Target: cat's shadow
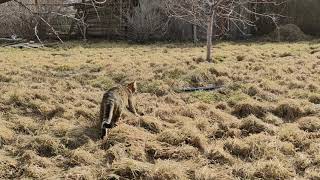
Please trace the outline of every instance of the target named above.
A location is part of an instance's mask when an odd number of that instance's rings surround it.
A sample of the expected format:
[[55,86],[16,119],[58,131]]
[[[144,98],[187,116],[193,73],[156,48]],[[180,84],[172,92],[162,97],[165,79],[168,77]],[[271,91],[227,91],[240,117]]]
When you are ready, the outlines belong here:
[[62,139],[62,143],[69,149],[76,149],[90,142],[91,141],[95,142],[95,143],[101,140],[100,135],[100,129],[98,125],[89,125],[87,126],[80,126],[69,131]]

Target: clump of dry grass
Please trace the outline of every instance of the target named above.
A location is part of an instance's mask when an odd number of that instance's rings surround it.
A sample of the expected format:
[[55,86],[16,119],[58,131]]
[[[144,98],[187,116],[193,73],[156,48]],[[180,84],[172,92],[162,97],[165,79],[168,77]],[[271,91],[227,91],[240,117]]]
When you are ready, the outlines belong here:
[[152,164],[142,162],[126,158],[124,158],[122,159],[114,162],[112,166],[114,173],[124,178],[135,179],[137,179],[146,178],[151,171],[151,170],[153,166]]
[[225,150],[231,154],[238,157],[246,161],[254,161],[254,160],[266,158],[267,159],[274,158],[283,159],[284,157],[283,153],[290,154],[290,153],[294,153],[295,151],[293,146],[288,146],[287,144],[275,139],[271,136],[262,134],[257,134],[245,138],[243,139],[229,139],[225,142],[224,147]]
[[197,131],[196,131],[192,129],[185,128],[183,129],[171,129],[164,131],[157,136],[157,140],[168,143],[172,145],[177,146],[183,144],[189,144],[197,148],[201,151],[203,152],[206,148],[207,145],[206,138]]
[[178,180],[184,180],[189,179],[186,172],[186,167],[185,167],[181,164],[171,160],[158,160],[152,168],[149,175],[148,174],[148,178],[158,180],[165,180],[169,179]]
[[225,149],[231,154],[244,159],[246,158],[250,158],[250,146],[243,141],[236,139],[230,140],[232,139],[228,140],[227,141],[224,146],[224,150]]
[[235,106],[233,112],[231,113],[237,116],[237,117],[242,118],[252,115],[254,115],[260,118],[265,116],[266,112],[267,114],[268,109],[265,108],[267,107],[264,107],[254,102],[242,102],[240,103],[239,103]]
[[242,61],[247,57],[244,55],[239,55],[236,57],[237,61]]
[[[97,177],[97,172],[95,172],[95,168],[91,166],[77,166],[72,168],[71,168],[66,172],[64,174],[63,178],[68,180],[81,179],[96,179]],[[61,178],[59,176],[55,178]]]
[[274,111],[276,115],[282,118],[287,122],[291,122],[295,120],[303,115],[303,111],[300,107],[299,105],[292,101],[287,101],[289,102],[284,102],[280,104],[276,107]]
[[189,77],[187,77],[187,81],[188,81],[190,86],[193,87],[198,87],[205,86],[208,82],[212,81],[212,80],[209,75],[207,71],[206,73],[206,69],[203,73],[202,71],[200,72],[194,72],[189,75]]
[[170,94],[166,96],[165,96],[164,100],[167,104],[182,105],[184,104],[184,101],[183,101],[179,98],[171,94]]
[[201,112],[197,109],[192,106],[185,105],[187,106],[182,107],[178,110],[178,114],[182,115],[183,116],[188,117],[193,119],[199,116],[200,113],[201,115]]
[[13,141],[14,139],[14,132],[10,129],[6,127],[7,122],[0,120],[1,125],[2,124],[0,128],[0,148],[5,144],[7,144]]
[[234,124],[225,124],[218,122],[220,123],[216,123],[210,127],[207,131],[208,133],[208,137],[211,139],[221,139],[231,137],[240,137],[241,135],[241,130],[234,126]]
[[259,162],[255,163],[256,168],[254,173],[253,176],[253,177],[257,178],[266,179],[287,179],[291,178],[295,176],[294,169],[291,167],[286,167],[286,165],[276,160],[271,160],[273,161],[267,161]]
[[242,135],[247,136],[251,134],[254,134],[263,132],[267,132],[271,134],[274,134],[275,132],[275,127],[272,127],[272,125],[265,123],[260,119],[256,118],[256,117],[252,115],[248,117],[244,119],[243,119],[240,125],[239,129],[241,129],[242,133]]
[[179,160],[187,160],[196,157],[200,154],[197,148],[194,147],[189,145],[184,145],[176,147],[174,146],[169,145],[165,143],[150,142],[146,144],[145,150],[150,158],[151,161],[158,160],[158,159],[165,160],[169,159],[174,160],[172,159]]
[[95,157],[93,157],[91,153],[85,150],[80,149],[76,149],[71,152],[70,163],[74,164],[75,165],[82,165],[86,166],[87,165],[93,165],[97,164],[97,161]]
[[40,135],[40,136],[35,138],[33,142],[30,143],[31,147],[37,151],[40,156],[46,157],[50,157],[55,156],[64,152],[65,151],[64,147],[60,144],[58,140],[46,135]]
[[223,102],[219,102],[216,106],[217,109],[224,110],[228,111],[229,109],[229,107],[227,103]]
[[210,73],[216,75],[217,77],[222,76],[228,76],[229,74],[229,73],[228,69],[227,69],[223,67],[219,66],[220,67],[211,67],[208,69]]
[[308,156],[302,153],[298,153],[295,155],[295,159],[294,166],[297,174],[303,175],[303,174],[307,168],[311,166],[312,161],[307,157]]
[[310,143],[307,138],[307,133],[301,130],[300,130],[298,126],[294,124],[285,124],[287,125],[282,125],[279,129],[278,135],[280,140],[282,141],[286,141],[290,142],[294,144],[296,148],[302,149],[303,148]]
[[238,127],[238,125],[239,119],[231,115],[226,112],[216,109],[211,107],[207,113],[206,111],[208,118],[209,118],[211,123],[213,123],[215,122],[224,124],[232,128]]
[[319,171],[320,173],[320,168],[316,166],[308,168],[305,170],[305,174],[304,174],[306,178],[314,180],[315,178],[315,180],[320,178],[320,174]]
[[54,119],[49,122],[48,125],[49,127],[47,128],[50,128],[55,135],[59,137],[66,137],[68,133],[72,131],[74,128],[75,130],[75,125],[71,124],[70,122],[66,122],[64,119],[60,118],[56,119]]
[[35,154],[35,152],[31,150],[26,150],[28,151],[25,151],[19,160],[21,164],[20,166],[23,167],[24,165],[24,175],[36,178],[40,178],[48,174],[50,174],[50,172],[46,172],[45,168],[46,169],[54,168],[54,161],[53,163],[50,159],[43,157],[41,157]]
[[135,127],[124,124],[119,124],[119,125],[112,129],[108,135],[107,142],[112,144],[123,143],[137,142],[141,141],[144,142],[148,140],[149,139],[151,139],[155,136],[150,133],[141,129],[135,128]]
[[283,124],[283,120],[280,118],[276,116],[271,113],[267,113],[265,117],[263,119],[264,122],[270,124],[272,124],[278,126],[282,124]]
[[208,159],[211,164],[219,164],[223,165],[224,164],[233,165],[236,161],[237,160],[233,157],[221,147],[217,146],[211,146],[208,151],[207,155],[206,155]]
[[199,64],[200,63],[206,62],[205,58],[201,57],[196,57],[198,58],[193,58],[192,60],[197,63]]
[[105,161],[110,164],[111,164],[115,161],[118,161],[122,159],[123,158],[128,158],[129,156],[127,152],[126,151],[126,145],[124,144],[117,144],[111,147],[107,150],[106,151],[105,155],[104,156]]
[[84,134],[83,130],[79,128],[80,129],[75,129],[68,131],[65,135],[61,140],[61,142],[66,148],[71,149],[71,150],[76,149],[86,144],[90,141],[90,138],[85,134]]
[[305,131],[312,132],[319,132],[320,130],[320,118],[318,117],[304,117],[298,120],[297,121],[298,125],[299,123],[299,128]]
[[4,82],[8,83],[13,80],[11,79],[13,78],[6,76],[8,75],[0,74],[0,82]]
[[170,123],[175,123],[178,122],[174,119],[176,118],[173,118],[175,114],[176,116],[177,112],[172,109],[168,108],[157,108],[159,109],[155,112],[155,116],[160,118],[160,119]]
[[258,86],[254,85],[250,86],[246,91],[246,93],[250,96],[254,96],[260,93],[261,91],[261,90]]
[[153,94],[159,96],[164,96],[168,94],[169,94],[170,88],[169,86],[162,81],[160,80],[156,80],[151,82],[141,82],[138,86],[138,91],[142,93],[148,93]]
[[0,152],[0,174],[1,172],[0,178],[3,179],[14,179],[18,177],[19,175],[20,174],[16,171],[20,171],[18,169],[18,162],[16,158],[10,157],[8,156],[8,152],[5,151],[1,149]]
[[145,116],[139,119],[141,120],[139,122],[140,126],[149,131],[153,133],[157,133],[161,132],[162,127],[158,120],[151,117],[147,117]]
[[284,163],[278,160],[262,160],[252,163],[247,163],[238,165],[234,167],[232,174],[233,174],[237,177],[243,179],[286,179],[294,177],[296,175],[294,170],[292,166],[288,166]]
[[309,101],[312,103],[316,104],[320,104],[320,95],[312,95],[309,97]]
[[278,96],[274,94],[263,90],[259,87],[256,85],[252,85],[248,87],[245,91],[245,93],[257,100],[264,100],[270,102],[276,102],[278,100]]
[[195,173],[195,179],[200,180],[218,179],[230,180],[233,179],[233,178],[229,170],[225,167],[210,167],[206,166],[196,170]]
[[119,124],[118,126],[111,130],[109,134],[108,133],[108,137],[104,142],[103,140],[102,147],[104,149],[109,149],[109,148],[118,144],[122,144],[126,152],[129,157],[136,160],[144,161],[148,158],[147,157],[145,150],[145,143],[150,140],[152,140],[156,137],[154,135],[150,133],[145,130],[126,125],[127,124]]

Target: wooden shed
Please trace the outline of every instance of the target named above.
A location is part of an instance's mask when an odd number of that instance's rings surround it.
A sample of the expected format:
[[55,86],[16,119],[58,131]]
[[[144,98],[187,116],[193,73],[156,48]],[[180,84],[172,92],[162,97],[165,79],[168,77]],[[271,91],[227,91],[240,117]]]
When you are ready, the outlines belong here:
[[138,0],[109,0],[102,4],[97,3],[93,4],[91,0],[82,0],[82,2],[77,3],[73,4],[77,12],[75,16],[78,18],[84,17],[83,21],[86,23],[81,27],[77,26],[78,28],[74,25],[71,26],[71,32],[79,32],[85,36],[109,38],[113,38],[117,37],[117,38],[125,36],[127,29],[124,16],[129,13],[133,8],[138,5]]

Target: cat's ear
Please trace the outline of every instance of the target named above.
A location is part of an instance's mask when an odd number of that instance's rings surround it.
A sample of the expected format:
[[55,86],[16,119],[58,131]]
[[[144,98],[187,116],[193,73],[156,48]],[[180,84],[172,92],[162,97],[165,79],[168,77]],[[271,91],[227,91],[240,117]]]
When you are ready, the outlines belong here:
[[129,90],[133,93],[135,93],[137,90],[137,85],[136,81],[132,81],[134,82],[129,83],[127,86]]

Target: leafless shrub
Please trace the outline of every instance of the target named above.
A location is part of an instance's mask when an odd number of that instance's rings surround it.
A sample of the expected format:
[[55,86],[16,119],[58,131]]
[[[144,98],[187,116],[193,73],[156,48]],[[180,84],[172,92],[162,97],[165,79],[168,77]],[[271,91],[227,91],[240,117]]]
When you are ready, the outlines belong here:
[[68,32],[70,28],[71,21],[75,19],[78,20],[74,16],[74,11],[70,8],[64,6],[65,0],[45,1],[38,2],[30,1],[22,1],[14,0],[5,4],[1,4],[0,9],[0,36],[5,37],[9,36],[14,35],[28,39],[41,38],[46,38],[51,35],[59,38],[59,34],[62,34]]
[[159,39],[164,36],[165,32],[166,34],[168,24],[168,20],[160,8],[158,2],[156,1],[141,0],[138,6],[134,8],[132,14],[130,13],[126,13],[125,16],[125,20],[127,24],[128,28],[128,34],[127,34],[129,39],[138,42],[144,42],[148,40]]
[[34,36],[34,28],[36,24],[35,20],[31,14],[27,11],[21,8],[13,2],[9,2],[1,5],[0,10],[0,36],[5,37],[11,36],[12,35],[16,35],[22,37],[30,38]]

